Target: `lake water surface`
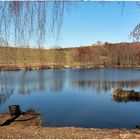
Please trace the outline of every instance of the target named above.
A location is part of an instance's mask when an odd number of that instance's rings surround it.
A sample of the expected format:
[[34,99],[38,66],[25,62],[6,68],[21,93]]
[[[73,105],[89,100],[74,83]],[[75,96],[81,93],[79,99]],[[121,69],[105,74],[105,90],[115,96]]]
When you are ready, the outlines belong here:
[[140,101],[121,101],[113,99],[112,93],[112,89],[119,87],[125,89],[133,89],[140,92],[140,70],[132,69],[126,69],[104,68],[98,68],[96,69],[90,69],[86,70],[80,69],[76,69],[68,70],[64,69],[58,70],[41,70],[10,72],[0,72],[0,112],[4,112],[8,111],[8,105],[14,104],[18,104],[21,106],[21,110],[24,111],[29,108],[34,108],[41,113],[41,117],[43,117],[44,121],[43,126],[60,127],[69,126],[80,127],[84,127],[88,128],[92,127],[101,128],[135,128],[136,125],[140,124]]

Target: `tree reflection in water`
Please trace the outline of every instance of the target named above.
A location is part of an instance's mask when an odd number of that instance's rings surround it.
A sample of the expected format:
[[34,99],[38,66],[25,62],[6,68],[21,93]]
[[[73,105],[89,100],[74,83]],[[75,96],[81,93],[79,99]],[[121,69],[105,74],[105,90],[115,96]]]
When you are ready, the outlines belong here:
[[[65,73],[66,72],[61,72],[57,70],[51,70],[53,71],[49,72],[49,75],[47,74],[45,70],[40,70],[38,71],[34,71],[34,74],[30,72],[26,71],[22,72],[19,78],[18,91],[18,93],[23,95],[30,94],[35,92],[39,92],[47,90],[52,90],[50,91],[58,92],[62,90],[63,88],[64,77],[63,77]],[[63,78],[62,80],[60,79]]]
[[46,87],[45,86],[45,76],[44,71],[40,70],[39,72],[38,70],[38,74],[39,84],[39,89],[40,91],[44,91]]
[[44,71],[33,71],[36,72],[32,74],[30,71],[24,71],[22,72],[21,73],[21,74],[18,78],[19,83],[18,86],[18,93],[24,95],[33,93],[38,91],[42,91],[46,89],[45,84],[45,78]]
[[137,87],[140,87],[140,80],[136,80],[120,81],[93,81],[81,80],[79,81],[72,81],[72,86],[76,87],[77,86],[80,88],[92,88],[97,90],[97,92],[104,91],[106,92],[111,90],[113,88],[129,88],[133,89]]
[[[50,90],[54,92],[58,92],[62,90],[64,85],[64,77],[65,73],[64,71],[54,70],[51,71],[50,70],[49,75],[43,70],[39,70],[37,71],[28,71],[10,72],[0,72],[0,104],[3,104],[14,92],[15,90],[16,92],[22,95],[28,95],[37,92],[45,91],[46,90]],[[50,77],[47,76],[51,75],[50,76]]]
[[14,92],[14,86],[9,86],[9,81],[7,80],[12,78],[10,74],[8,73],[10,72],[6,72],[2,71],[4,72],[0,72],[0,105],[5,103],[5,102]]
[[50,84],[50,86],[48,87],[51,91],[58,92],[62,91],[63,87],[64,87],[65,75],[65,71],[60,71],[56,69],[55,71],[55,68],[52,72],[52,78],[50,82],[48,81]]
[[[83,80],[76,80],[79,78],[74,76],[74,78],[72,77],[72,73],[66,72],[66,70],[44,70],[36,71],[32,70],[34,71],[29,71],[9,72],[0,72],[0,104],[3,104],[15,91],[19,94],[26,95],[31,94],[37,92],[47,92],[48,90],[52,92],[58,93],[62,92],[63,88],[64,88],[66,83],[68,82],[69,89],[72,89],[73,87],[80,88],[91,88],[97,90],[97,92],[101,92],[102,91],[106,92],[111,90],[113,88],[128,88],[133,89],[137,87],[140,87],[140,80],[136,80],[118,81],[98,80],[93,80],[95,81],[90,80],[86,80],[87,76],[83,75],[82,76]],[[118,99],[114,99],[115,102]]]
[[140,98],[134,97],[122,97],[124,98],[121,97],[113,96],[112,100],[115,102],[119,103],[126,102],[124,103],[131,102],[140,102]]

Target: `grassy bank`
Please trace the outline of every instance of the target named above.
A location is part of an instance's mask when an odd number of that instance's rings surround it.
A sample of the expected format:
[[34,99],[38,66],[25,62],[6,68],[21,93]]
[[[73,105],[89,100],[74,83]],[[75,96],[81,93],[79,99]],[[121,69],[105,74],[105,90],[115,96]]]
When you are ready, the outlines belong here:
[[71,48],[47,49],[22,48],[6,47],[7,46],[0,47],[0,69],[3,70],[8,70],[29,69],[36,69],[57,68],[84,68],[105,67],[140,67],[140,43],[121,43],[115,44],[105,43],[102,45],[83,46],[75,48]]

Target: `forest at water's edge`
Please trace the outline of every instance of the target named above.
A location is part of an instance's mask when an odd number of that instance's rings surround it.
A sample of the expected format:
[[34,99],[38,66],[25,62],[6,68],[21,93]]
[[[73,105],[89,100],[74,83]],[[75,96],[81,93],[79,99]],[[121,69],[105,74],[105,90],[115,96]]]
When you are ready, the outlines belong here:
[[116,44],[108,43],[101,44],[99,45],[83,46],[72,48],[59,48],[61,47],[54,49],[38,49],[26,47],[20,47],[18,48],[3,46],[0,47],[0,67],[16,67],[41,66],[52,67],[50,68],[57,67],[55,68],[60,67],[58,68],[65,67],[78,67],[82,68],[103,67],[139,67],[140,65],[140,43],[138,42],[134,42],[132,43],[114,43]]

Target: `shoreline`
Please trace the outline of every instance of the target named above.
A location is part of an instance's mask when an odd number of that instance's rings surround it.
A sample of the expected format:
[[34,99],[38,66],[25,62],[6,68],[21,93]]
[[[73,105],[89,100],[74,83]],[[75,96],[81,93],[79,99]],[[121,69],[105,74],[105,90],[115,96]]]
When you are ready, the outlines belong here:
[[[132,139],[140,138],[140,129],[136,129],[118,128],[92,128],[72,127],[46,127],[42,126],[42,118],[38,117],[35,117],[35,115],[30,114],[28,115],[22,115],[11,123],[11,124],[3,126],[0,127],[0,139],[44,139],[97,139],[95,138],[100,139],[107,138],[112,139],[116,138],[117,139],[128,138],[126,139],[134,138]],[[0,116],[0,121],[2,122],[10,118],[11,117],[7,114]]]
[[17,71],[26,70],[24,71],[28,70],[26,71],[31,70],[41,70],[56,69],[89,69],[104,68],[113,68],[128,69],[140,69],[140,66],[102,66],[104,65],[96,66],[78,66],[80,65],[72,66],[67,66],[69,65],[62,66],[58,67],[60,66],[48,65],[41,65],[43,66],[37,65],[32,65],[34,66],[29,65],[27,66],[0,66],[0,71]]

